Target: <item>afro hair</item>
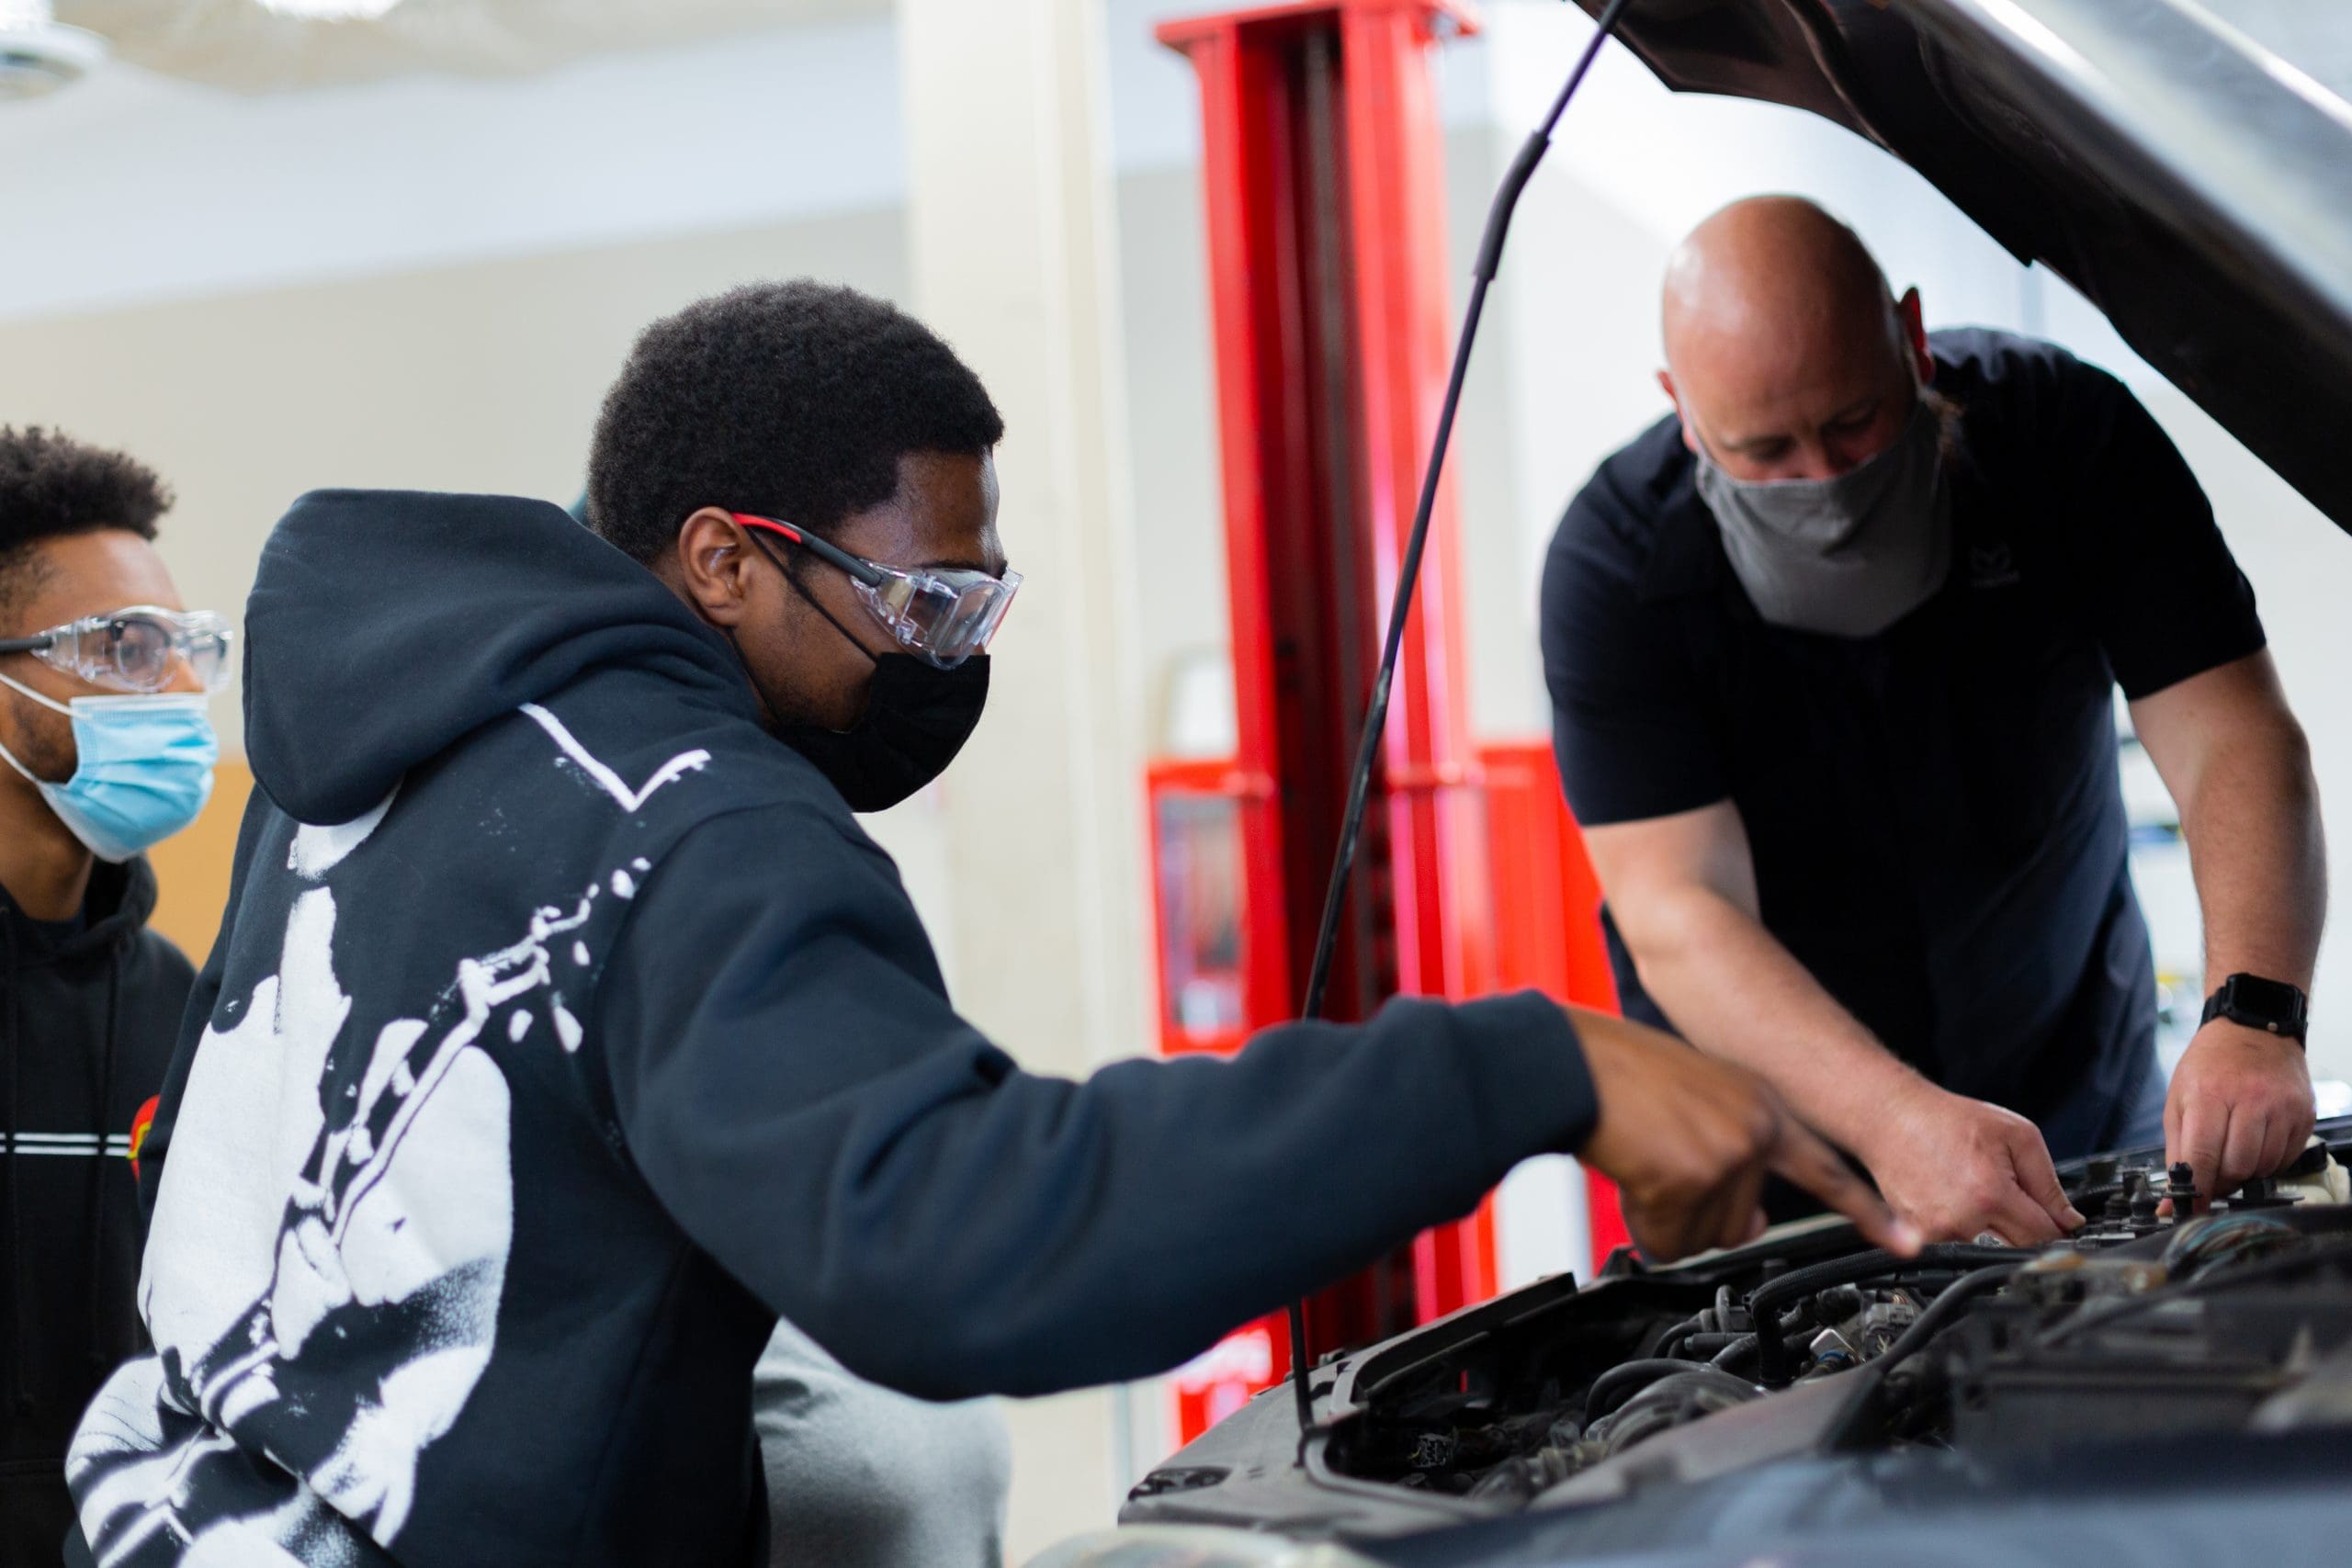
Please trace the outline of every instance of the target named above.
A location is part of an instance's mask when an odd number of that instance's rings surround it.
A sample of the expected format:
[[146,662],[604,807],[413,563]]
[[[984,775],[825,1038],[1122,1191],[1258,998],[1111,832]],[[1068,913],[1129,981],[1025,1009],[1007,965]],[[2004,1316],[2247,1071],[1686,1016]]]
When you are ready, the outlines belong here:
[[931,330],[890,304],[845,288],[798,280],[745,286],[698,302],[647,328],[604,402],[591,452],[586,518],[594,531],[642,563],[671,548],[685,518],[707,505],[777,516],[821,535],[897,493],[899,458],[910,453],[984,454],[1001,439],[1003,422],[978,378]]
[[45,540],[109,528],[125,529],[151,541],[155,537],[157,519],[172,506],[173,495],[153,470],[123,453],[95,447],[42,427],[0,427],[0,618],[13,618],[15,607],[34,591],[38,568],[37,547]]

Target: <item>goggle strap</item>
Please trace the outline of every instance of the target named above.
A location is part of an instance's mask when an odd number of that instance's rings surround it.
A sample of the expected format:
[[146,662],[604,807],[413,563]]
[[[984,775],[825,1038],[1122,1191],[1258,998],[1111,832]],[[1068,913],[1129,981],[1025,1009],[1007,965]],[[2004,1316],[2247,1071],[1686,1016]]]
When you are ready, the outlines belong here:
[[892,574],[887,570],[849,553],[794,525],[774,519],[750,513],[729,513],[741,526],[774,531],[870,587],[877,587]]

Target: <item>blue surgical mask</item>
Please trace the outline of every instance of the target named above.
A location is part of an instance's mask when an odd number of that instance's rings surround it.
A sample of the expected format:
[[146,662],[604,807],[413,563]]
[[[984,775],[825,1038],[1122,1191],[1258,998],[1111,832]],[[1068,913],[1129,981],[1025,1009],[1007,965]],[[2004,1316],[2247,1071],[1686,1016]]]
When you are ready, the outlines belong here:
[[75,773],[62,785],[40,779],[3,747],[0,756],[33,784],[62,823],[100,860],[120,863],[187,827],[209,800],[219,748],[202,694],[167,694],[78,697],[64,705],[0,675],[0,683],[72,719],[78,758]]

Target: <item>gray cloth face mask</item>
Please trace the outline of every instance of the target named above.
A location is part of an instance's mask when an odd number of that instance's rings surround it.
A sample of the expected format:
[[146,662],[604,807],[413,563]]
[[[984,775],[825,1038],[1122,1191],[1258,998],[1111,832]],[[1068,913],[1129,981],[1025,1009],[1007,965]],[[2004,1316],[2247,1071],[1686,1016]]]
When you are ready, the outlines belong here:
[[1820,480],[1752,481],[1732,478],[1702,451],[1697,457],[1696,489],[1715,518],[1730,564],[1764,621],[1791,629],[1857,638],[1878,635],[1933,596],[1947,580],[1951,556],[1951,499],[1942,459],[1942,420],[1931,399],[1922,396],[1894,445],[1844,474]]

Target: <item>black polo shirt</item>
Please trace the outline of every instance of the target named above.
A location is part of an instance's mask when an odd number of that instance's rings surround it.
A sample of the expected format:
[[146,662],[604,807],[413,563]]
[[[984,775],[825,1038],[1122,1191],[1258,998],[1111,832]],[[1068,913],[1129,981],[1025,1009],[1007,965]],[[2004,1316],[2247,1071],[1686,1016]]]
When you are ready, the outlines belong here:
[[[2200,487],[2154,421],[2119,381],[2047,344],[1974,329],[1931,334],[1936,389],[1962,410],[1953,473],[1955,565],[1938,595],[1879,636],[1853,640],[1764,624],[1730,568],[1673,416],[1610,457],[1569,507],[1551,547],[1543,586],[1542,635],[1559,763],[1570,806],[1590,826],[1649,818],[1732,800],[1753,849],[1763,923],[1826,988],[1895,1053],[1949,1089],[2010,1106],[2041,1122],[2058,1158],[2109,1139],[2152,1069],[2155,997],[2149,939],[2128,877],[2111,689],[2135,700],[2264,647],[2251,590],[2222,540]],[[1628,1014],[1662,1023],[1611,925],[1610,945]]]

